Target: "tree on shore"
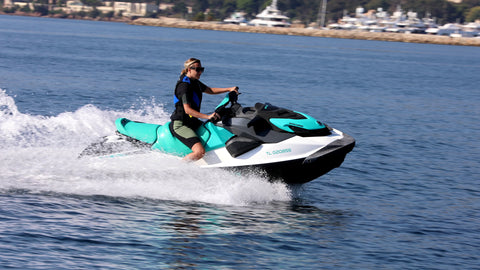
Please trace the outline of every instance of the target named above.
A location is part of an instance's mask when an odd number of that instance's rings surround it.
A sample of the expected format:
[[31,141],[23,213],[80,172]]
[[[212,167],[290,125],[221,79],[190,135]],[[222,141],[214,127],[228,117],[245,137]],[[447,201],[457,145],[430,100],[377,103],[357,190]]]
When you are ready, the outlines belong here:
[[34,5],[34,11],[35,13],[39,13],[41,16],[45,16],[49,14],[49,10],[47,5]]
[[103,6],[104,5],[102,1],[98,0],[81,0],[81,1],[84,5],[94,7],[94,8],[99,6]]
[[466,17],[466,21],[469,22],[473,22],[477,20],[480,20],[480,6],[476,6],[478,7],[471,8],[467,14]]

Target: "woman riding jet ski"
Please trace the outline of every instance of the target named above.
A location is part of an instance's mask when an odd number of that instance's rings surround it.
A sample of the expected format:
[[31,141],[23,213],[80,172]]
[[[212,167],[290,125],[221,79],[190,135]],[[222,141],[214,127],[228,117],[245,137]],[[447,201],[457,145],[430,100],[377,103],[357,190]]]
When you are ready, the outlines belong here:
[[218,94],[233,91],[238,92],[238,87],[222,88],[210,88],[199,80],[205,69],[201,64],[201,60],[194,58],[189,58],[184,64],[184,68],[181,72],[180,77],[176,84],[174,92],[174,101],[175,109],[171,116],[172,123],[170,132],[171,131],[173,135],[193,151],[184,157],[184,159],[194,161],[202,158],[205,154],[205,149],[195,131],[204,123],[199,119],[215,119],[219,116],[215,113],[208,115],[201,113],[200,110],[202,101],[203,93],[212,94]]
[[[310,181],[341,165],[345,157],[354,147],[355,141],[352,137],[338,130],[328,127],[306,114],[277,107],[268,103],[258,103],[251,107],[242,107],[237,101],[237,93],[233,91],[228,93],[224,99],[217,107],[215,111],[219,116],[218,123],[212,119],[203,123],[196,131],[205,150],[205,155],[194,163],[203,168],[225,168],[237,170],[257,170],[264,173],[272,179],[280,179],[289,184],[298,184]],[[171,134],[171,122],[161,125],[137,122],[124,118],[116,119],[117,135],[105,137],[101,142],[93,144],[82,152],[79,156],[109,156],[119,154],[129,154],[144,149],[159,150],[166,153],[184,157],[193,151]]]

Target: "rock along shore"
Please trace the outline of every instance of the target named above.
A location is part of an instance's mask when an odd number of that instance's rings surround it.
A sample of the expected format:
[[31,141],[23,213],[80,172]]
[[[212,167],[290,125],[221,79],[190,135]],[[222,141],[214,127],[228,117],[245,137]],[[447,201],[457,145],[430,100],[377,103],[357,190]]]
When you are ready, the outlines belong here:
[[225,31],[259,33],[263,33],[285,35],[308,36],[316,37],[337,38],[350,39],[373,40],[399,42],[420,43],[450,45],[475,46],[480,46],[480,38],[468,38],[464,37],[454,38],[447,36],[441,36],[421,34],[382,33],[357,31],[337,30],[310,29],[306,28],[296,28],[292,27],[288,28],[264,27],[246,26],[228,24],[224,24],[212,22],[203,22],[187,21],[179,19],[167,18],[140,18],[130,22],[130,24],[152,26],[179,28]]

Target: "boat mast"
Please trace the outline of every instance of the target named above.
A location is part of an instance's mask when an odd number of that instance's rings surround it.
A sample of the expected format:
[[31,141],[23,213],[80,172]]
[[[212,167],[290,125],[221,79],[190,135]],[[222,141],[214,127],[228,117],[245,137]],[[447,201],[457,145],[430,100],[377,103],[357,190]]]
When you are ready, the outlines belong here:
[[328,0],[322,0],[322,4],[319,7],[319,11],[317,19],[317,24],[319,28],[323,28],[325,24],[326,11],[327,1]]
[[273,0],[270,6],[274,9],[276,10],[277,8],[277,0]]

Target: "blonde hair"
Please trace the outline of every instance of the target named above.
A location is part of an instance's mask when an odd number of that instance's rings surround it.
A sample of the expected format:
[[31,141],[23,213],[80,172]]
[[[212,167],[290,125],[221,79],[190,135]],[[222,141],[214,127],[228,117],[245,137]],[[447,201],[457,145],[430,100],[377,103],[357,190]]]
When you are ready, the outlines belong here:
[[193,58],[189,58],[188,60],[184,62],[184,68],[181,72],[181,75],[186,75],[188,71],[188,70],[193,64],[197,63],[201,64],[201,61],[199,59]]

